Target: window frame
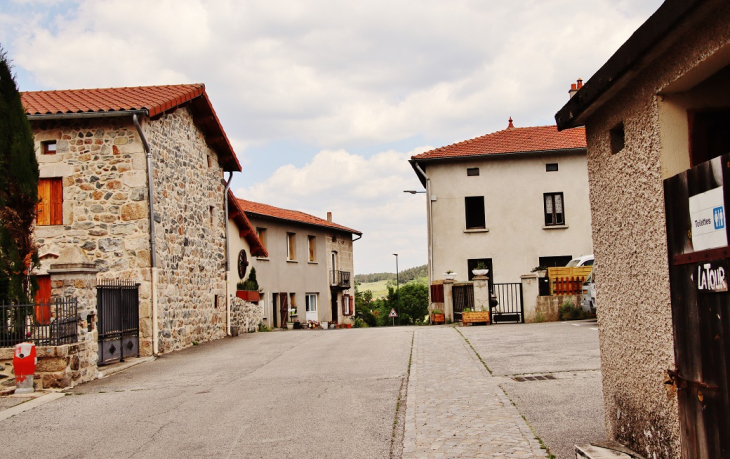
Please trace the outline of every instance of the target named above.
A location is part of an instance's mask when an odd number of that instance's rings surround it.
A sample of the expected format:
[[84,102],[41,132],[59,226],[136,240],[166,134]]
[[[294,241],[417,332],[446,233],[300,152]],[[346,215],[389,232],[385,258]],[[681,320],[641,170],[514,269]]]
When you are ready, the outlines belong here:
[[257,227],[256,230],[256,234],[264,249],[266,249],[267,229],[263,227]]
[[[57,141],[55,140],[49,140],[45,141],[41,141],[41,151],[42,155],[55,155],[57,152]],[[51,146],[52,144],[53,148],[51,150]]]
[[[465,208],[465,230],[482,230],[486,229],[486,216],[484,196],[467,196],[464,198]],[[481,217],[481,225],[474,226],[475,218],[477,220]],[[480,204],[476,203],[480,201]]]
[[[317,311],[318,305],[317,306],[318,301],[317,298],[318,294],[314,293],[306,293],[305,296],[305,312],[314,313],[319,312]],[[312,303],[312,298],[314,299],[313,303],[315,308],[311,309]]]
[[296,233],[286,232],[287,254],[287,261],[296,261]]
[[308,261],[311,263],[317,262],[316,257],[317,253],[316,252],[316,236],[314,235],[308,235]]
[[[63,225],[63,178],[59,177],[51,177],[47,178],[39,178],[38,183],[38,199],[36,221],[36,226],[54,226]],[[47,190],[47,202],[43,201]]]
[[[543,204],[544,226],[549,227],[566,226],[565,209],[565,201],[563,192],[549,192],[547,193],[543,193]],[[557,211],[557,204],[556,197],[560,196],[560,205],[562,212],[558,213]],[[552,209],[550,213],[548,211],[548,200],[550,197],[551,209]],[[562,221],[558,221],[558,214],[562,219]],[[548,221],[548,216],[551,216],[550,221]]]

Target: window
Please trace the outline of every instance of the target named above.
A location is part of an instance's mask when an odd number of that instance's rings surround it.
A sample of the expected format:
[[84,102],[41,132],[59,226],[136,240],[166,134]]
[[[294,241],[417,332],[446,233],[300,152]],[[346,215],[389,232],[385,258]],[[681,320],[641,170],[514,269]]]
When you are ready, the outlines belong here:
[[546,164],[546,172],[549,172],[558,171],[558,163],[550,163]]
[[63,191],[62,178],[44,178],[38,180],[38,194],[39,202],[37,206],[37,216],[36,223],[38,226],[59,225],[63,225]]
[[563,193],[544,193],[544,200],[545,226],[565,225],[564,211]]
[[348,316],[352,315],[353,313],[352,302],[352,297],[349,295],[343,295],[342,299],[343,311],[343,315]]
[[210,155],[206,155],[207,161],[207,167],[210,168],[212,167],[212,159]]
[[478,269],[477,266],[485,266],[488,271],[487,275],[490,279],[490,283],[493,282],[494,276],[492,258],[482,258],[480,259],[468,259],[467,262],[468,280],[471,281],[474,277],[473,270]]
[[47,155],[52,155],[56,154],[57,148],[57,142],[54,140],[50,141],[45,141],[41,142],[41,146],[42,154]]
[[295,233],[287,233],[287,260],[292,260],[290,261],[296,260],[296,246]]
[[315,262],[316,260],[316,236],[310,236],[312,235],[308,236],[308,247],[309,261],[311,262]]
[[466,229],[485,229],[485,219],[484,196],[478,196],[476,197],[465,197]]
[[478,167],[477,169],[476,167],[474,168],[467,168],[467,176],[478,176],[480,175],[480,171]]
[[730,113],[730,109],[725,108],[723,109],[716,109],[694,113],[690,112],[689,116],[690,130],[690,152],[691,166],[695,166],[701,163],[730,152]]
[[309,313],[316,313],[317,311],[317,294],[306,294],[305,298],[306,302],[306,312]]
[[613,155],[619,152],[624,149],[625,143],[625,137],[624,126],[623,122],[619,123],[619,124],[609,131],[610,137],[610,141],[611,151]]
[[265,249],[267,244],[266,238],[267,240],[266,233],[266,228],[256,228],[256,232],[257,236],[261,242],[264,247]]

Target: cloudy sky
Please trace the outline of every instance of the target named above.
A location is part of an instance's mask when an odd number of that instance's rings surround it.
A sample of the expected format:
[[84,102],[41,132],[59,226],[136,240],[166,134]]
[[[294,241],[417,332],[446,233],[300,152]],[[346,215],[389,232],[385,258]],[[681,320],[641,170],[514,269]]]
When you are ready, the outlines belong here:
[[0,43],[13,61],[19,85],[22,91],[191,83],[203,83],[245,170],[235,176],[233,188],[238,196],[323,217],[332,210],[336,222],[365,232],[355,249],[355,272],[395,271],[393,252],[399,253],[401,269],[427,263],[425,196],[405,194],[402,190],[422,188],[406,159],[413,154],[506,128],[510,115],[519,126],[554,124],[553,114],[567,101],[569,85],[580,77],[586,81],[660,4],[660,0],[504,0],[369,0],[361,3],[330,0],[293,1],[199,0],[0,0]]

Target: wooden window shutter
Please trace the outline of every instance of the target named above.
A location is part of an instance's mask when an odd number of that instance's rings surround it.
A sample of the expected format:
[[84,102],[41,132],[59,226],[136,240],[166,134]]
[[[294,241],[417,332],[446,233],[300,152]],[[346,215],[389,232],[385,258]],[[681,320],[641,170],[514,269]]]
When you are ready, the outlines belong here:
[[63,184],[61,178],[57,178],[51,180],[50,201],[51,208],[50,211],[50,225],[63,225]]
[[38,193],[37,216],[36,221],[37,225],[41,226],[50,224],[50,181],[47,179],[39,179],[38,184]]

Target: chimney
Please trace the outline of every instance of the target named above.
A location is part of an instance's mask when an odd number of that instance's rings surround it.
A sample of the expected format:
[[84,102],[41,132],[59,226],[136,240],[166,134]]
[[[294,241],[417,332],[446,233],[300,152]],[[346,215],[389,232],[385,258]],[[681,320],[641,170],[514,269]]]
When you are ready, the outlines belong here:
[[582,88],[583,84],[583,80],[579,78],[577,81],[577,84],[571,84],[571,88],[569,91],[569,98],[571,98]]
[[327,221],[330,223],[332,223],[332,212],[327,212]]
[[513,120],[510,115],[510,117],[508,121],[508,128],[506,129],[514,129]]

